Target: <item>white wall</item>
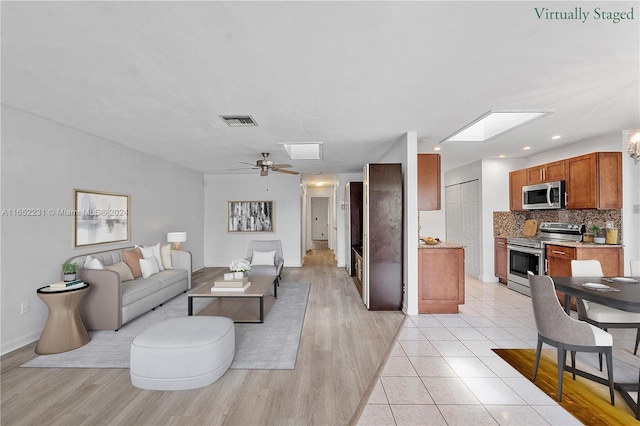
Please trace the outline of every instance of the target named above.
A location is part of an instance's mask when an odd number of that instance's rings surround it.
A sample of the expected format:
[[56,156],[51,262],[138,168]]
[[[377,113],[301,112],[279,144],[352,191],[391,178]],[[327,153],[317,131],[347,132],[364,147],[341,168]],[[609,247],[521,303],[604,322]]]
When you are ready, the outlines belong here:
[[[221,174],[205,174],[204,201],[204,262],[206,267],[218,267],[227,266],[235,259],[245,257],[249,240],[266,240],[279,239],[282,243],[285,262],[285,267],[301,267],[301,229],[300,183],[298,176],[272,173],[267,177],[262,177],[257,174],[246,175],[242,174],[225,175]],[[274,232],[227,232],[227,201],[274,201]]]
[[[130,194],[131,198],[131,242],[74,249],[72,237],[73,218],[68,216],[35,216],[29,217],[3,216],[1,224],[2,233],[1,310],[2,329],[1,350],[3,354],[38,339],[48,314],[46,306],[35,294],[38,288],[60,280],[60,265],[64,260],[80,254],[141,244],[165,243],[168,231],[187,231],[188,241],[182,244],[184,249],[192,252],[194,269],[203,267],[203,196],[202,175],[165,161],[74,130],[53,122],[33,116],[2,106],[2,199],[2,209],[33,208],[73,209],[73,188]],[[20,307],[22,302],[31,304],[29,313],[21,314]]]

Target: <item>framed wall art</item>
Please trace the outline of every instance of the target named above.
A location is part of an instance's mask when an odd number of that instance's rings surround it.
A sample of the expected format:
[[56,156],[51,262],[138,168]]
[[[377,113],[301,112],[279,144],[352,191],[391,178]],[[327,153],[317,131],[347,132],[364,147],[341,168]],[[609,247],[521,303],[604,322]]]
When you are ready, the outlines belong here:
[[274,232],[274,201],[228,201],[227,222],[227,232]]
[[110,193],[75,189],[74,194],[74,247],[80,247],[119,242],[129,241],[129,228],[130,196],[125,194]]

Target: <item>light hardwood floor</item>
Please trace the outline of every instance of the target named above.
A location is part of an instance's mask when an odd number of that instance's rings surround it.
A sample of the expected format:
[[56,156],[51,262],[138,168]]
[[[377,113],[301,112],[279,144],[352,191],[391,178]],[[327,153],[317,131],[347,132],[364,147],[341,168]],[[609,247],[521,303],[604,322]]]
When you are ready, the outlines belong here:
[[[207,387],[191,391],[163,392],[138,389],[131,385],[128,369],[49,369],[19,368],[21,364],[36,356],[33,343],[1,357],[1,425],[8,425],[249,425],[288,424],[345,425],[352,421],[360,403],[392,343],[405,316],[400,312],[370,312],[365,309],[351,279],[343,268],[337,268],[332,250],[313,250],[308,251],[303,268],[285,268],[282,278],[287,283],[312,282],[295,370],[230,370],[217,382]],[[200,282],[218,270],[207,268],[194,273],[194,282]],[[324,246],[319,242],[314,248]]]

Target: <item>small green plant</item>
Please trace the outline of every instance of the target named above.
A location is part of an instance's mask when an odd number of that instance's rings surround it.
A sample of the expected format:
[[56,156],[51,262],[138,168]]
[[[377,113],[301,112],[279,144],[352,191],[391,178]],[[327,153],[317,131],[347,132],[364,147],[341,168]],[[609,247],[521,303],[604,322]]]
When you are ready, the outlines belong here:
[[597,225],[593,224],[589,229],[594,236],[595,236],[599,235],[600,229],[601,228]]
[[77,273],[78,268],[78,264],[74,263],[64,262],[62,265],[62,270],[63,274],[73,274]]

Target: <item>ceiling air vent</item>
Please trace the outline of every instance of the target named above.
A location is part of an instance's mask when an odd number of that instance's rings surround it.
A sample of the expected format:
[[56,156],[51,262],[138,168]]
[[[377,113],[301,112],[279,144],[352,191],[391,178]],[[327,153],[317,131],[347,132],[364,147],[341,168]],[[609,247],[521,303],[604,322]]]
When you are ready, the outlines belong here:
[[220,117],[228,126],[233,127],[241,127],[254,126],[258,126],[257,122],[249,115],[221,115]]

